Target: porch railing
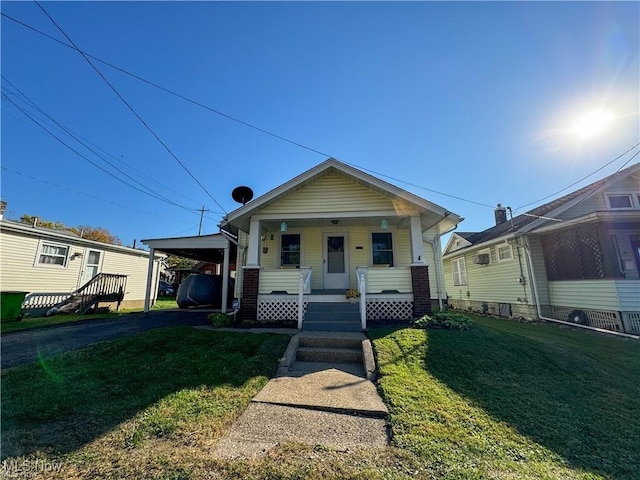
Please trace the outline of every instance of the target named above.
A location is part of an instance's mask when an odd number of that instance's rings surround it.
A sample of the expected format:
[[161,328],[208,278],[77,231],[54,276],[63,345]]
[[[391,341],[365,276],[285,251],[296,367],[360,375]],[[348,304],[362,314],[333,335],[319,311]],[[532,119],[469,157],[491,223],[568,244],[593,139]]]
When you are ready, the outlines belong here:
[[307,271],[301,270],[299,275],[298,298],[298,329],[301,329],[303,321],[304,315],[304,292],[310,292],[310,283],[312,272],[312,268],[309,267]]
[[127,275],[100,273],[89,281],[73,292],[53,292],[32,293],[26,296],[21,308],[27,313],[57,307],[69,306],[69,310],[80,314],[84,314],[94,306],[101,302],[118,302],[118,308],[124,297],[125,293]]
[[359,272],[357,269],[357,276],[358,290],[360,294],[360,303],[359,307],[360,311],[361,326],[362,330],[366,330],[367,325],[366,298],[366,275],[365,271],[360,270]]

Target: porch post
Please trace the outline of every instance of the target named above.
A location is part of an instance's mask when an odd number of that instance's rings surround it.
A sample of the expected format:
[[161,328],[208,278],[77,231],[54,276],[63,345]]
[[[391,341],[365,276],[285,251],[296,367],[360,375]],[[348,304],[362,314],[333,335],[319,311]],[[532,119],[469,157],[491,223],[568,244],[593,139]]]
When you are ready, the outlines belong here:
[[144,312],[148,312],[150,308],[150,302],[151,290],[153,281],[153,277],[155,258],[155,249],[150,247],[147,277],[145,296],[144,305]]
[[227,310],[228,286],[229,280],[229,243],[227,239],[227,247],[224,248],[223,264],[222,287],[221,312],[226,314]]
[[259,264],[260,235],[260,220],[255,219],[251,219],[250,224],[247,258],[247,266],[252,266],[257,267]]
[[413,313],[414,317],[421,317],[432,313],[428,266],[426,265],[412,265],[411,268],[413,299]]
[[420,216],[415,215],[410,217],[411,225],[411,240],[412,260],[412,264],[426,264],[425,258],[424,243],[422,233],[422,227],[421,223]]
[[259,278],[260,268],[258,267],[247,266],[243,268],[242,297],[240,315],[240,320],[249,320],[256,321],[257,319],[259,283]]

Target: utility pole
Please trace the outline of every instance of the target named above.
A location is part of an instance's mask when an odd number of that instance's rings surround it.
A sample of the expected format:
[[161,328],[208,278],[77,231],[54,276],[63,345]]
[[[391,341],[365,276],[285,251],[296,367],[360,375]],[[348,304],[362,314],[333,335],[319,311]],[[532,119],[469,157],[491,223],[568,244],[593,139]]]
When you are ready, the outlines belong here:
[[201,236],[201,232],[203,219],[204,212],[206,212],[210,211],[203,206],[199,211],[201,212],[200,219],[199,227],[199,231],[198,236]]

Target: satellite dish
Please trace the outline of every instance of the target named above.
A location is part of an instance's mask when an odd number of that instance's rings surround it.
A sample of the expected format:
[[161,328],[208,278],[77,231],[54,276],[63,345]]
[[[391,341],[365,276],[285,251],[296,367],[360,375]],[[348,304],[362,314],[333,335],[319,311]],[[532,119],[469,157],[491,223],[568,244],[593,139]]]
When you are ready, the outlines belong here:
[[253,193],[252,189],[246,186],[237,186],[232,192],[232,198],[237,202],[243,204],[243,205],[252,200],[254,194]]

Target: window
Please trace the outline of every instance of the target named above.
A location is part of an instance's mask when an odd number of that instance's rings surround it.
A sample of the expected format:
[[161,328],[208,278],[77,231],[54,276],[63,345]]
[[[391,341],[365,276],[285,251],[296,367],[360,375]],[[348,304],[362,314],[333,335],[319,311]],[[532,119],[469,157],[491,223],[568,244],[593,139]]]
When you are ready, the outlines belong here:
[[628,194],[617,194],[613,195],[607,195],[607,201],[609,209],[631,209],[635,207],[633,207],[632,196]]
[[300,250],[301,252],[300,234],[283,234],[281,237],[281,266],[300,266]]
[[460,257],[452,260],[453,272],[453,277],[454,285],[458,286],[459,285],[467,285],[466,265],[464,257]]
[[36,262],[37,265],[50,265],[66,267],[69,250],[68,246],[42,242],[39,249]]
[[497,253],[498,261],[504,261],[513,259],[512,254],[512,249],[510,245],[499,245],[497,248]]
[[391,233],[372,233],[372,243],[373,265],[384,265],[393,266],[393,258],[392,237]]

